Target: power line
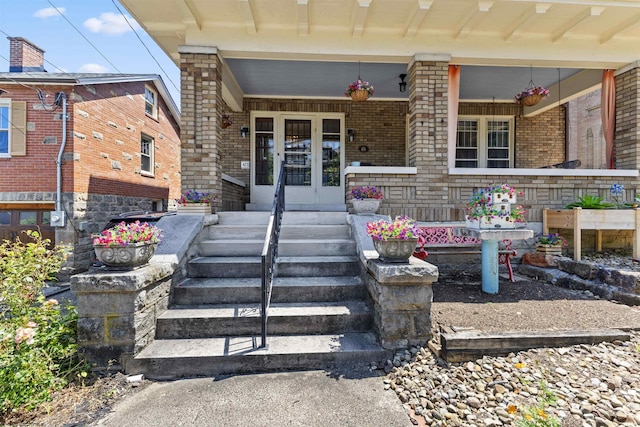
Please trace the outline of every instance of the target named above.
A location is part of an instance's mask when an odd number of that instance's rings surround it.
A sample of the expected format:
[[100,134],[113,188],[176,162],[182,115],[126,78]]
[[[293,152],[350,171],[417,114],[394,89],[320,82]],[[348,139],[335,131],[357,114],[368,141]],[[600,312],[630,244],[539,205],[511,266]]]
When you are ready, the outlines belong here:
[[168,74],[161,65],[141,38],[136,31],[122,11],[115,1],[116,0],[112,0],[112,2],[118,11],[122,16],[138,39],[145,48],[149,54],[153,59],[175,89],[179,92],[180,90],[169,76]]
[[111,65],[118,73],[123,74],[97,47],[70,21],[50,0],[47,0],[48,3],[74,28],[92,47]]

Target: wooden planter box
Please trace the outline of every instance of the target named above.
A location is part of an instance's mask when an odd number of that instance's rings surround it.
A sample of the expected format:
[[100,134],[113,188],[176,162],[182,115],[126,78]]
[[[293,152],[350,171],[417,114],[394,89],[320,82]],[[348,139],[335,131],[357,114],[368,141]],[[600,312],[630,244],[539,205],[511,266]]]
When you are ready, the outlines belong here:
[[574,252],[574,260],[578,261],[581,260],[581,230],[596,230],[596,251],[602,251],[602,230],[633,230],[633,258],[640,258],[640,233],[637,232],[640,227],[640,208],[624,209],[590,209],[574,208],[572,209],[561,209],[557,210],[547,209],[543,209],[543,234],[549,234],[549,229],[554,228],[569,229],[573,230]]
[[211,204],[207,203],[190,203],[186,204],[177,206],[177,215],[208,215],[212,213],[212,208]]
[[542,253],[546,255],[562,256],[562,247],[561,245],[557,245],[543,244],[538,243],[537,245],[536,243],[536,252],[538,253]]

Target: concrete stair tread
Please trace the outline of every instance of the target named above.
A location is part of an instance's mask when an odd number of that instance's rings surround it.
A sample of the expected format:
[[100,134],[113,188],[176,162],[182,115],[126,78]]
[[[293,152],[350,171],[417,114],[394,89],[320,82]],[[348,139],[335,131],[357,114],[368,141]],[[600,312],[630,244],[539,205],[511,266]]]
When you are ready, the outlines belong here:
[[281,264],[286,263],[325,263],[348,262],[354,262],[359,260],[356,256],[303,256],[299,257],[277,257],[277,263]]
[[267,338],[268,348],[256,348],[260,343],[260,336],[252,336],[184,339],[176,339],[156,340],[139,353],[134,359],[162,359],[169,358],[186,359],[208,357],[243,356],[243,357],[290,354],[312,354],[346,352],[383,351],[377,342],[374,334],[369,332],[362,333],[355,332],[333,335],[299,335],[271,336]]
[[[360,286],[363,284],[362,279],[358,276],[323,276],[321,277],[306,277],[302,278],[292,277],[275,277],[273,287],[305,287],[328,286]],[[176,286],[182,288],[194,288],[207,287],[211,288],[232,287],[240,288],[243,287],[261,287],[261,278],[258,277],[254,278],[188,278]]]
[[239,256],[237,257],[197,257],[189,261],[189,263],[200,264],[207,264],[230,263],[239,263],[237,264],[246,263],[248,264],[255,263],[261,264],[261,256]]
[[[369,313],[371,309],[364,301],[346,301],[344,302],[329,302],[319,303],[315,302],[307,303],[274,303],[270,304],[269,313],[269,318],[279,317],[312,316],[326,316],[345,315],[365,313]],[[158,319],[209,318],[235,318],[260,317],[260,304],[222,304],[220,305],[184,306],[175,306],[164,312]]]
[[[248,243],[264,243],[264,239],[248,239],[244,238],[240,239],[236,238],[217,238],[215,239],[206,239],[201,241],[200,243],[225,243],[229,244]],[[328,239],[320,238],[312,239],[312,244],[316,245],[326,243],[324,244],[335,243],[352,242],[353,239],[347,237],[343,238],[334,238]],[[309,244],[309,240],[305,240],[288,238],[279,238],[279,244],[299,242],[302,243]]]

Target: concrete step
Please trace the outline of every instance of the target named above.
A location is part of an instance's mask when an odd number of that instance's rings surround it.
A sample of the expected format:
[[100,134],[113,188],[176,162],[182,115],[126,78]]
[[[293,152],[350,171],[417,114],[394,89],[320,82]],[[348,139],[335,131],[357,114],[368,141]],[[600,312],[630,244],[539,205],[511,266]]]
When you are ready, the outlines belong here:
[[235,277],[239,278],[256,277],[261,277],[261,259],[258,255],[251,257],[198,257],[191,260],[187,263],[188,276],[193,278],[214,277],[219,277],[230,278]]
[[[343,302],[285,303],[272,303],[269,309],[268,335],[331,334],[349,332],[366,332],[372,330],[373,314],[370,306],[362,301],[347,301]],[[157,319],[156,332],[156,339],[201,338],[227,336],[257,335],[261,333],[260,304],[226,304],[213,306],[176,306],[166,311]]]
[[286,211],[284,213],[282,222],[283,226],[296,225],[334,225],[347,224],[348,212],[304,212]]
[[236,211],[231,211],[227,212],[218,212],[218,223],[222,225],[246,225],[244,226],[260,225],[267,226],[270,215],[270,212],[262,211],[249,212],[245,211],[240,212]]
[[[302,256],[298,257],[277,257],[277,277],[339,276],[351,276],[360,274],[360,264],[357,256]],[[188,262],[188,276],[193,278],[214,277],[237,277],[244,278],[261,276],[261,257],[198,257]]]
[[[296,302],[333,301],[364,300],[368,297],[366,289],[360,276],[335,276],[333,277],[276,277],[273,285],[271,301],[275,303]],[[261,299],[261,278],[189,278],[180,283],[174,288],[173,303],[179,305],[245,303],[258,303]]]
[[125,362],[124,368],[128,374],[143,373],[148,379],[167,380],[183,377],[210,376],[225,374],[268,372],[288,370],[307,370],[327,368],[338,364],[345,365],[352,363],[367,364],[384,360],[392,356],[392,352],[379,346],[373,333],[346,333],[331,335],[270,336],[267,341],[268,347],[259,349],[260,337],[254,336],[167,340],[155,340],[134,358]]
[[[356,244],[354,240],[350,239],[323,239],[307,240],[285,239],[280,238],[278,252],[280,256],[305,256],[356,255]],[[198,244],[199,254],[203,256],[260,256],[264,245],[264,240],[249,240],[235,238],[237,239],[220,239],[203,241]]]
[[235,225],[215,224],[207,227],[207,235],[208,239],[254,239],[263,241],[265,240],[267,225]]
[[280,239],[301,239],[305,240],[324,239],[351,239],[351,230],[350,226],[346,224],[328,225],[302,225],[282,224]]
[[283,277],[338,276],[354,276],[360,274],[361,265],[359,259],[355,256],[314,256],[278,257],[277,264],[277,277]]
[[[332,225],[347,224],[348,212],[305,212],[285,211],[282,220],[283,225]],[[218,223],[224,225],[267,225],[270,216],[270,212],[262,211],[245,211],[241,212],[218,212]]]

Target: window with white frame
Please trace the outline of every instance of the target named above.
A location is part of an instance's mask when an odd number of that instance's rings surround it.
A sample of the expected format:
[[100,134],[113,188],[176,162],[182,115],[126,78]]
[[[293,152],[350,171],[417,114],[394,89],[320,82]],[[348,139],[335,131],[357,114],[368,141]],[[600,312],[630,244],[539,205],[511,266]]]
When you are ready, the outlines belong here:
[[154,155],[154,139],[147,135],[143,134],[141,136],[141,173],[149,175],[153,175]]
[[158,100],[157,92],[145,85],[145,113],[153,118],[157,118],[158,110],[157,100]]
[[458,120],[455,156],[455,167],[460,168],[513,168],[513,117],[460,116]]
[[11,104],[10,100],[4,99],[0,99],[0,156],[9,156],[10,152],[10,122],[11,124],[10,118],[11,110],[10,108]]

